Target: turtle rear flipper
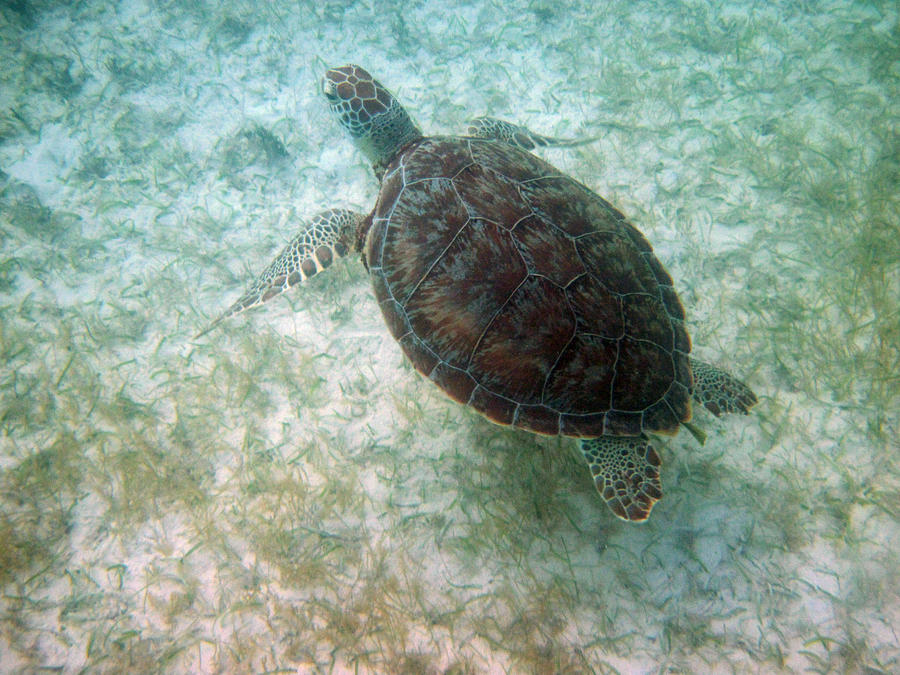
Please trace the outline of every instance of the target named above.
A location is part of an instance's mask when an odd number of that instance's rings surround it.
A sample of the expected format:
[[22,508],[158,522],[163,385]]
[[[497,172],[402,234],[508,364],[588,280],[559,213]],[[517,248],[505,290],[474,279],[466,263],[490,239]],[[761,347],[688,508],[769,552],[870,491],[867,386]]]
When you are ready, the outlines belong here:
[[331,209],[316,214],[287,245],[274,260],[257,278],[238,300],[201,332],[196,337],[204,335],[226,319],[265,302],[279,294],[309,278],[328,267],[337,259],[346,255],[352,247],[357,227],[366,215],[343,209]]
[[654,505],[663,495],[659,476],[660,458],[646,437],[604,436],[581,441],[581,449],[587,461],[598,492],[616,516],[627,521],[641,522],[647,519]]
[[693,374],[694,383],[692,395],[695,400],[703,405],[716,416],[726,413],[737,413],[748,414],[751,407],[757,403],[757,398],[749,387],[725,371],[707,363],[691,358],[691,366]]
[[519,148],[530,151],[538,147],[573,147],[590,143],[595,141],[598,137],[593,137],[581,139],[566,139],[543,136],[533,132],[526,127],[490,117],[479,117],[472,120],[468,125],[467,135],[478,138],[501,141]]

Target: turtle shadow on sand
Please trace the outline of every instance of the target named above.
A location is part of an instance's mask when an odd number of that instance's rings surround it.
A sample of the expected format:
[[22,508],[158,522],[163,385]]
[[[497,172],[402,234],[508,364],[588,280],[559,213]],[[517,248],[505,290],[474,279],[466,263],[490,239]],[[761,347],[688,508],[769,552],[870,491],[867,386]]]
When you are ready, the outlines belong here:
[[694,400],[715,414],[746,412],[757,402],[752,390],[728,373],[692,358],[684,311],[671,279],[642,234],[610,203],[529,151],[540,146],[570,146],[590,141],[542,137],[523,127],[491,118],[474,119],[465,136],[425,137],[393,95],[360,66],[350,65],[328,70],[321,86],[331,108],[371,164],[382,186],[371,214],[333,208],[316,214],[238,300],[200,335],[229,317],[256,306],[316,274],[352,251],[362,256],[389,330],[415,368],[457,401],[470,406],[494,422],[537,433],[577,437],[599,493],[618,518],[643,522],[661,496],[660,461],[648,435],[676,433],[682,425],[700,436],[690,422]]

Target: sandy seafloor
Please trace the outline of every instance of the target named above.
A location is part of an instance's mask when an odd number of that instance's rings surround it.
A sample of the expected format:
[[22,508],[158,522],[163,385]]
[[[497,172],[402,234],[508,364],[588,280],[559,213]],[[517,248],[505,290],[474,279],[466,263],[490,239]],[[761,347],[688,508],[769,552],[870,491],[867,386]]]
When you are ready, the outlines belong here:
[[[896,673],[900,668],[900,450],[897,439],[900,404],[900,23],[894,2],[297,2],[17,2],[0,7],[0,672],[94,673]],[[349,62],[364,64],[397,94],[428,133],[463,131],[468,118],[487,113],[563,137],[599,136],[593,145],[541,154],[622,208],[652,242],[687,306],[695,354],[730,369],[753,386],[761,401],[749,418],[695,417],[710,435],[702,448],[687,433],[659,442],[665,495],[645,525],[621,523],[602,505],[572,440],[536,437],[493,425],[451,401],[404,363],[380,316],[361,263],[353,256],[283,298],[194,339],[294,234],[303,217],[329,206],[370,209],[378,189],[370,169],[329,113],[317,89],[324,68]]]

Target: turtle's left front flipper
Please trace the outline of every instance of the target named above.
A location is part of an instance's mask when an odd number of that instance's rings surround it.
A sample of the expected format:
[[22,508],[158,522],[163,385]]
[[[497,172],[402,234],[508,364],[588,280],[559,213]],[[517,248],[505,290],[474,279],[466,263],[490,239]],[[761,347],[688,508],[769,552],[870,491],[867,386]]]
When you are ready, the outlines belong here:
[[533,132],[526,127],[490,117],[480,117],[472,120],[469,124],[467,134],[472,137],[500,141],[530,151],[538,147],[573,147],[590,143],[598,139],[594,137],[579,139],[566,139],[543,136]]
[[333,209],[317,213],[287,245],[275,259],[257,278],[241,297],[196,337],[206,334],[225,319],[261,304],[329,267],[336,259],[344,256],[352,249],[356,230],[366,215],[344,209]]

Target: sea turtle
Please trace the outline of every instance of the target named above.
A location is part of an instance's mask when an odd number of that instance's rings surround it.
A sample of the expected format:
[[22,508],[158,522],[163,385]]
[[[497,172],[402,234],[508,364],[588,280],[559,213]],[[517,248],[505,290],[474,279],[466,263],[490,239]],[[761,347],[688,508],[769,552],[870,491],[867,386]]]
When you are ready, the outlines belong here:
[[211,327],[225,318],[255,306],[314,275],[351,250],[362,255],[388,328],[414,366],[455,400],[472,407],[492,421],[541,434],[577,436],[598,490],[615,515],[628,521],[644,521],[661,494],[659,460],[648,434],[673,434],[691,419],[691,397],[714,413],[747,412],[757,399],[748,387],[720,369],[692,358],[683,309],[669,276],[642,235],[618,210],[591,190],[528,151],[538,146],[571,145],[576,142],[539,136],[520,126],[489,118],[475,119],[465,136],[425,137],[392,94],[359,65],[328,69],[321,84],[329,105],[371,164],[382,185],[373,211],[368,215],[338,208],[316,214],[247,290]]

